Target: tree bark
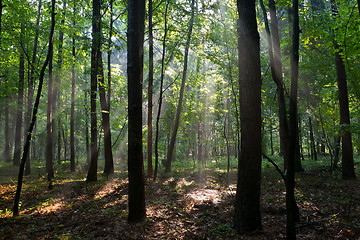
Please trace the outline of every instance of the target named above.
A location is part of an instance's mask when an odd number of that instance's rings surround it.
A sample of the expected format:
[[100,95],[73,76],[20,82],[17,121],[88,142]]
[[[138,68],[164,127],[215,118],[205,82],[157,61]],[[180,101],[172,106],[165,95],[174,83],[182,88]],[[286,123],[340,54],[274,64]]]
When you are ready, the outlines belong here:
[[297,110],[298,79],[299,46],[299,25],[298,0],[293,0],[292,12],[293,16],[292,37],[292,49],[290,58],[291,70],[291,87],[289,109],[289,122],[288,145],[288,160],[286,178],[286,215],[287,217],[286,234],[287,239],[296,239],[296,232],[295,223],[299,221],[299,217],[297,205],[295,199],[294,193],[295,183],[294,176],[295,178],[295,164],[297,152],[298,135]]
[[175,120],[174,124],[174,128],[171,137],[170,142],[167,153],[167,159],[165,168],[165,172],[170,172],[171,170],[171,163],[173,159],[176,138],[179,125],[180,121],[180,117],[183,99],[183,97],[185,89],[185,83],[187,75],[188,51],[189,52],[191,37],[193,27],[195,11],[195,0],[192,0],[191,5],[191,10],[192,8],[191,15],[187,37],[187,42],[186,40],[184,59],[183,73],[180,91],[179,101],[178,102]]
[[101,15],[100,11],[101,7],[101,0],[94,0],[92,3],[93,10],[92,21],[92,40],[91,63],[91,90],[90,94],[91,116],[91,130],[90,128],[91,136],[91,157],[90,164],[87,177],[87,181],[97,181],[97,168],[98,160],[97,137],[97,124],[96,101],[97,89],[99,69],[99,61],[102,57],[97,55],[99,55],[101,46]]
[[[335,56],[335,61],[337,77],[338,93],[339,97],[340,115],[341,140],[342,144],[342,175],[343,179],[347,180],[356,178],[354,166],[353,151],[351,132],[348,128],[350,124],[350,118],[349,105],[347,85],[347,79],[345,66],[342,55],[343,51],[340,45],[336,41],[334,42]],[[335,0],[331,0],[332,7],[334,18],[338,17],[337,6]]]
[[47,179],[50,183],[54,176],[53,161],[54,163],[53,144],[53,124],[54,120],[53,115],[53,68],[53,45],[51,45],[51,48],[49,48],[50,53],[49,62],[48,61],[49,67],[48,88],[48,93],[47,98],[48,96],[47,111],[47,131],[46,152],[46,167]]
[[[4,139],[5,143],[4,152],[3,157],[4,155],[5,162],[11,162],[10,149],[11,145],[10,143],[10,139],[9,126],[10,128],[9,119],[9,101],[7,100],[5,100],[4,113],[5,118],[4,133]],[[7,97],[8,99],[8,96]]]
[[35,125],[37,116],[38,108],[40,100],[42,89],[45,72],[47,66],[51,57],[51,54],[53,46],[53,38],[55,23],[55,0],[52,0],[51,17],[51,26],[50,31],[49,44],[47,56],[40,73],[39,78],[39,84],[37,92],[36,98],[33,109],[32,118],[28,131],[27,137],[24,145],[24,149],[22,158],[20,163],[17,188],[14,200],[13,215],[18,217],[19,213],[19,204],[22,185],[24,169],[27,154],[29,150],[33,129]]
[[311,158],[312,156],[314,160],[317,161],[317,151],[316,149],[314,135],[313,130],[313,126],[310,115],[308,119],[309,125],[310,138],[311,152]]
[[[111,0],[110,3],[110,32],[109,36],[108,57],[108,82],[107,89],[108,87],[107,95],[103,84],[101,84],[99,88],[100,90],[100,97],[103,110],[102,111],[102,120],[104,132],[104,148],[105,162],[104,173],[108,176],[114,173],[114,166],[112,148],[111,134],[110,117],[110,111],[111,89],[111,42],[113,26],[113,1]],[[104,78],[102,78],[102,82],[104,83]]]
[[[38,5],[38,13],[36,23],[35,36],[34,41],[34,45],[31,64],[30,63],[31,68],[29,81],[28,86],[27,111],[25,117],[25,128],[24,139],[26,139],[27,130],[31,120],[31,114],[33,102],[34,88],[35,69],[36,61],[36,57],[38,44],[39,32],[40,18],[41,14],[42,2],[43,1],[39,0]],[[30,154],[28,154],[26,164],[25,175],[29,175],[30,173]]]
[[154,176],[153,180],[155,181],[157,176],[158,168],[158,160],[159,156],[158,152],[159,132],[159,126],[161,110],[162,105],[163,93],[163,84],[164,80],[165,62],[166,44],[167,30],[168,32],[167,25],[167,18],[169,1],[166,1],[166,7],[164,17],[164,33],[162,47],[162,51],[161,70],[160,85],[158,113],[157,114],[156,122],[155,141],[155,147],[154,151],[155,155],[155,163]]
[[152,0],[149,0],[149,7],[148,11],[149,19],[149,75],[148,96],[148,128],[147,149],[147,171],[148,177],[151,177],[153,174],[152,156],[152,152],[153,124],[152,125],[153,118],[153,71],[154,67],[153,54],[154,56],[153,49],[153,34],[152,17],[153,15]]
[[238,0],[237,5],[239,17],[239,21],[238,32],[239,36],[238,40],[239,56],[239,82],[240,96],[239,100],[240,106],[241,146],[241,155],[239,159],[237,186],[235,201],[234,227],[238,233],[249,233],[261,229],[260,200],[261,170],[261,154],[262,150],[261,141],[261,80],[260,51],[259,34],[257,30],[257,25],[255,5],[255,0],[243,1],[245,0]]
[[[76,171],[75,170],[75,132],[74,125],[75,105],[75,76],[76,56],[76,48],[75,33],[73,33],[72,42],[72,62],[73,60],[72,69],[72,74],[71,95],[70,126],[70,167],[72,172]],[[74,10],[73,31],[74,31],[76,26],[75,17],[76,8],[75,7],[75,0],[73,10]]]
[[129,212],[127,220],[131,223],[140,222],[144,220],[146,214],[145,203],[145,185],[143,159],[142,132],[142,84],[143,78],[144,38],[145,6],[145,0],[128,0],[128,20],[127,51],[128,94],[128,114],[129,118],[128,123],[128,173],[129,181],[128,200]]
[[[21,148],[21,134],[23,118],[23,108],[24,88],[25,66],[25,60],[24,53],[22,48],[23,47],[19,47],[20,56],[19,57],[19,74],[18,91],[17,110],[16,119],[15,140],[14,152],[13,165],[15,166],[19,166],[20,162]],[[25,29],[23,24],[21,24],[20,42],[20,46],[23,44],[23,38]]]

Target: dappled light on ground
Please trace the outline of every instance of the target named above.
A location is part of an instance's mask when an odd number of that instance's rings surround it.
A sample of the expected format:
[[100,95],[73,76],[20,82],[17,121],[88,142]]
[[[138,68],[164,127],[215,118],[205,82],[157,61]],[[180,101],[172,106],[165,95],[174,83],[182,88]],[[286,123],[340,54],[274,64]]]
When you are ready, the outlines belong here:
[[[149,240],[166,239],[228,239],[248,239],[252,240],[267,239],[285,239],[286,225],[284,183],[273,169],[265,168],[263,172],[261,204],[261,211],[263,223],[263,230],[250,235],[238,235],[232,228],[233,207],[236,190],[236,171],[227,173],[210,169],[204,169],[200,171],[188,171],[173,173],[172,177],[160,175],[155,183],[149,178],[146,183],[146,218],[143,224],[127,224],[127,188],[128,182],[126,174],[120,173],[109,179],[101,178],[95,183],[87,183],[81,178],[73,179],[68,176],[63,176],[54,182],[54,190],[48,190],[46,178],[29,179],[25,185],[23,194],[20,217],[16,218],[11,217],[11,212],[15,183],[11,182],[1,183],[0,216],[0,235],[7,239],[20,239],[30,235],[34,239],[145,239]],[[301,215],[301,220],[297,227],[299,239],[357,239],[360,233],[358,221],[360,214],[360,199],[359,180],[349,182],[340,180],[335,176],[319,176],[316,171],[299,174],[296,180],[296,196]]]

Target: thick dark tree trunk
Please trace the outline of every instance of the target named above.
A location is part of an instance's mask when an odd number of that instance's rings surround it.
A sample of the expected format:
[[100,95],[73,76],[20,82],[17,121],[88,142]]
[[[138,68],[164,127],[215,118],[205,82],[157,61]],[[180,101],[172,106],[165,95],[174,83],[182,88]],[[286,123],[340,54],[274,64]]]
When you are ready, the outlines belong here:
[[25,59],[23,49],[21,46],[23,43],[23,38],[25,29],[24,28],[23,23],[21,26],[20,41],[20,45],[19,50],[20,54],[19,61],[19,74],[18,91],[17,110],[16,119],[15,140],[14,154],[13,163],[14,166],[19,166],[20,162],[21,148],[21,134],[23,119],[23,108],[24,88],[25,66]]
[[[356,178],[354,167],[353,150],[351,132],[347,128],[350,124],[350,118],[349,105],[347,85],[347,79],[345,65],[341,54],[343,51],[340,45],[336,41],[334,46],[335,52],[335,60],[337,76],[338,93],[339,97],[340,115],[341,136],[342,148],[342,177],[347,180]],[[335,0],[331,0],[332,10],[334,17],[338,17],[337,12],[337,6]]]
[[148,11],[149,19],[149,75],[148,96],[148,128],[147,149],[147,173],[150,178],[153,174],[152,151],[153,125],[152,123],[153,119],[153,71],[154,67],[153,54],[154,56],[153,49],[153,36],[152,15],[153,17],[152,10],[153,12],[152,4],[152,0],[149,0],[149,7]]
[[295,224],[299,219],[299,214],[297,206],[295,199],[294,191],[295,185],[295,164],[297,153],[298,133],[297,112],[298,78],[299,47],[299,29],[298,0],[293,0],[292,12],[293,16],[292,39],[292,49],[290,58],[291,68],[291,88],[289,108],[289,122],[288,145],[288,159],[286,179],[286,214],[287,218],[286,233],[287,239],[296,239],[296,231]]
[[145,184],[143,160],[142,131],[142,84],[143,78],[144,38],[145,6],[145,0],[128,0],[128,12],[127,59],[128,87],[128,114],[129,118],[128,123],[128,175],[129,179],[128,200],[129,212],[127,220],[132,223],[143,221],[146,215],[145,202]]
[[[75,33],[73,33],[72,44],[72,56],[73,60],[72,71],[72,85],[71,96],[70,125],[70,163],[71,171],[74,172],[75,170],[75,130],[74,126],[75,110],[75,74],[76,54],[76,48]],[[76,24],[75,19],[73,21],[73,30],[75,30]],[[74,15],[76,11],[75,5],[75,2],[74,0],[74,5],[73,10],[74,8]],[[75,14],[74,17],[75,18]]]
[[239,24],[238,28],[239,40],[239,82],[240,96],[239,100],[240,104],[241,144],[241,155],[239,159],[237,187],[235,202],[234,227],[238,233],[248,233],[261,229],[260,200],[261,170],[261,159],[262,155],[261,136],[261,80],[260,51],[259,34],[257,30],[257,25],[255,5],[255,0],[243,1],[245,0],[238,0],[237,4],[239,15]]
[[28,131],[27,137],[25,141],[23,155],[20,163],[18,179],[17,188],[14,200],[13,215],[18,217],[19,211],[19,204],[22,185],[24,169],[27,154],[29,150],[33,129],[35,125],[42,89],[45,72],[47,66],[51,57],[51,54],[53,46],[53,38],[55,23],[55,0],[52,0],[51,20],[51,24],[48,51],[46,59],[40,72],[39,79],[39,84],[37,92],[36,98],[33,109],[32,117]]
[[97,137],[97,121],[96,104],[97,86],[99,70],[99,60],[101,60],[101,56],[98,55],[101,53],[101,15],[100,11],[101,7],[101,0],[94,0],[92,3],[93,10],[92,21],[92,41],[91,64],[91,90],[90,94],[91,116],[91,147],[91,157],[90,164],[87,177],[87,181],[97,181],[97,168],[98,160]]
[[187,37],[187,42],[186,40],[184,59],[183,73],[180,91],[179,101],[178,102],[173,131],[171,137],[170,142],[167,153],[167,159],[165,168],[165,172],[170,172],[171,170],[171,163],[173,159],[173,156],[175,147],[175,143],[178,129],[180,121],[180,117],[183,99],[183,97],[185,89],[185,83],[187,76],[187,70],[188,56],[190,45],[192,31],[193,27],[195,11],[195,0],[192,0],[191,5],[191,10],[192,8],[191,15]]
[[158,111],[156,121],[155,142],[155,146],[154,150],[155,156],[155,163],[154,176],[153,180],[155,181],[157,176],[158,168],[158,162],[159,156],[158,152],[159,132],[159,126],[161,110],[162,105],[163,93],[163,84],[164,80],[165,62],[166,44],[167,30],[168,32],[167,25],[167,18],[169,1],[166,1],[166,7],[164,17],[164,32],[162,48],[161,72],[160,82],[159,99]]
[[[347,86],[346,74],[345,67],[342,57],[338,51],[339,49],[337,45],[335,52],[336,65],[337,75],[338,88],[340,111],[340,126],[350,126],[350,117],[348,97]],[[343,179],[355,179],[356,177],[354,168],[353,151],[351,132],[347,129],[343,127],[341,139],[342,143],[342,175]]]

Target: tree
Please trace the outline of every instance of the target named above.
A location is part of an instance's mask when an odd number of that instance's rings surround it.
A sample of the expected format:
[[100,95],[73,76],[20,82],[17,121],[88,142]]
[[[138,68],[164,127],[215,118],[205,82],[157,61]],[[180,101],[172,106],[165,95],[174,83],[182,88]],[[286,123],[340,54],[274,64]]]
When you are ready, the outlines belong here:
[[27,137],[25,141],[23,153],[20,164],[18,177],[17,188],[14,200],[13,215],[18,217],[19,211],[19,204],[22,185],[24,169],[25,164],[30,145],[33,129],[36,121],[38,110],[42,89],[45,72],[50,59],[53,46],[53,39],[55,23],[55,0],[52,0],[51,15],[51,21],[50,34],[48,44],[48,49],[47,56],[40,72],[39,77],[39,83],[36,98],[33,109],[32,118],[29,127]]
[[101,45],[101,15],[100,11],[101,7],[101,0],[94,0],[92,3],[93,14],[92,17],[92,39],[91,62],[91,90],[90,95],[91,127],[90,131],[91,137],[90,152],[91,150],[91,159],[87,177],[87,181],[97,181],[97,165],[98,161],[97,138],[97,124],[96,101],[97,90],[98,78],[99,74],[101,74],[102,70]]
[[163,99],[163,88],[165,69],[165,62],[166,44],[166,40],[168,29],[167,22],[167,18],[169,1],[166,1],[166,5],[164,17],[164,31],[162,45],[162,53],[161,66],[160,87],[159,94],[158,111],[156,119],[155,141],[155,147],[154,151],[155,155],[155,161],[154,178],[153,176],[154,181],[156,180],[158,169],[158,164],[159,154],[158,150],[159,146],[159,129],[160,117]]
[[[71,171],[74,172],[75,170],[75,135],[74,137],[75,131],[74,127],[75,109],[75,76],[76,56],[76,46],[75,33],[73,33],[72,40],[72,62],[73,60],[72,69],[72,74],[71,80],[72,78],[71,91],[71,106],[70,127],[70,159]],[[76,8],[75,5],[75,0],[73,9],[74,13],[73,26],[73,32],[75,29],[75,24],[76,26],[75,17]]]
[[153,173],[152,158],[152,150],[153,126],[152,122],[153,118],[153,76],[154,65],[153,38],[153,28],[152,17],[153,15],[152,0],[149,0],[149,7],[148,11],[149,25],[149,75],[148,96],[148,130],[147,151],[148,175],[150,177],[151,177]]
[[[42,2],[43,1],[39,0],[38,5],[38,13],[36,21],[36,25],[34,43],[33,51],[32,55],[31,68],[30,75],[28,83],[28,92],[27,107],[27,111],[25,117],[24,126],[25,126],[24,130],[25,134],[24,135],[24,139],[26,139],[27,129],[30,123],[31,119],[31,114],[33,102],[34,88],[34,82],[36,67],[36,57],[38,45],[40,20],[41,14]],[[25,174],[28,175],[30,174],[30,154],[28,154],[26,163],[26,167]]]
[[185,82],[187,77],[188,57],[190,45],[192,31],[194,22],[195,8],[195,0],[192,0],[191,5],[191,16],[189,24],[189,26],[187,34],[187,38],[185,46],[184,62],[182,78],[181,86],[180,90],[180,94],[177,107],[175,120],[173,130],[170,141],[167,154],[167,159],[165,167],[165,171],[168,172],[172,171],[171,170],[171,162],[173,159],[176,137],[180,121],[180,117],[183,99],[185,88]]
[[23,116],[23,101],[25,72],[25,59],[23,46],[24,30],[25,32],[24,25],[22,22],[21,27],[20,39],[19,48],[19,74],[18,89],[17,110],[16,120],[15,139],[14,155],[13,162],[14,166],[19,166],[20,162],[21,150],[21,135]]
[[112,149],[111,133],[110,120],[110,114],[111,92],[111,53],[112,55],[111,47],[113,28],[113,22],[114,24],[113,15],[113,0],[110,0],[110,30],[108,44],[108,53],[107,51],[108,59],[108,70],[107,99],[105,94],[104,81],[100,86],[100,94],[102,105],[103,110],[102,111],[103,122],[104,136],[105,165],[104,169],[104,173],[108,176],[114,173],[114,165]]
[[300,34],[299,25],[299,9],[298,0],[293,0],[292,12],[293,16],[292,39],[292,47],[290,59],[291,69],[291,88],[289,108],[289,122],[288,145],[288,159],[286,179],[286,201],[287,229],[286,231],[287,235],[287,239],[296,239],[296,235],[295,222],[299,221],[299,216],[294,194],[295,182],[294,178],[295,172],[295,164],[297,152],[298,137],[297,116],[298,77],[299,73],[298,69],[299,61],[299,32]]
[[127,47],[127,63],[128,85],[128,162],[128,172],[129,182],[128,199],[129,213],[127,218],[128,222],[140,222],[144,220],[146,212],[145,205],[145,186],[144,171],[142,149],[142,93],[143,69],[144,39],[145,3],[145,0],[128,0],[128,24]]
[[46,127],[47,131],[46,150],[46,167],[47,179],[49,182],[49,189],[51,185],[51,181],[54,176],[54,171],[53,166],[54,162],[53,145],[53,129],[54,119],[53,115],[54,105],[53,103],[54,99],[53,94],[54,96],[53,85],[53,46],[52,44],[50,49],[49,47],[50,54],[49,61],[48,89],[48,93],[47,95],[48,99],[47,106],[47,123]]
[[[338,94],[339,98],[340,114],[341,139],[342,145],[342,175],[343,179],[354,179],[356,178],[354,166],[352,141],[350,129],[346,128],[350,125],[350,116],[348,95],[346,70],[345,65],[343,59],[343,49],[335,39],[334,45],[335,55],[335,62],[337,77]],[[338,17],[337,9],[337,5],[335,0],[331,0],[332,7],[332,11],[335,18]]]
[[261,154],[262,150],[261,143],[261,80],[260,51],[259,34],[257,30],[257,26],[255,4],[254,0],[248,1],[238,0],[237,5],[239,17],[239,24],[238,28],[239,40],[238,49],[239,47],[239,84],[240,94],[239,101],[240,105],[241,133],[241,155],[239,159],[238,170],[237,188],[235,202],[234,228],[240,233],[248,233],[261,229],[260,200],[261,166]]

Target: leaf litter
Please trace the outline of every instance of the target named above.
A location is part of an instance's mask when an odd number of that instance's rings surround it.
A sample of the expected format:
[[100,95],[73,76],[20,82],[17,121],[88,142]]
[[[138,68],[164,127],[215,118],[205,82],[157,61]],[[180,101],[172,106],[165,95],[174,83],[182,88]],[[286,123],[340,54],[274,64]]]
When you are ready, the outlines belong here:
[[[146,218],[143,223],[127,224],[127,178],[125,172],[117,173],[109,179],[102,177],[97,183],[86,183],[84,179],[69,176],[56,178],[53,190],[47,190],[44,178],[34,178],[26,184],[21,199],[22,203],[20,217],[12,217],[11,212],[15,187],[14,182],[5,181],[0,184],[0,239],[150,239],[286,239],[286,217],[284,185],[281,179],[273,169],[265,168],[263,172],[261,202],[263,230],[247,235],[238,235],[232,228],[233,207],[236,190],[236,170],[228,174],[209,169],[193,171],[174,172],[171,176],[161,175],[155,183],[149,178],[146,183]],[[319,175],[316,170],[297,174],[296,183],[296,197],[302,219],[297,225],[297,239],[360,239],[360,199],[359,180],[344,181],[337,175]]]

